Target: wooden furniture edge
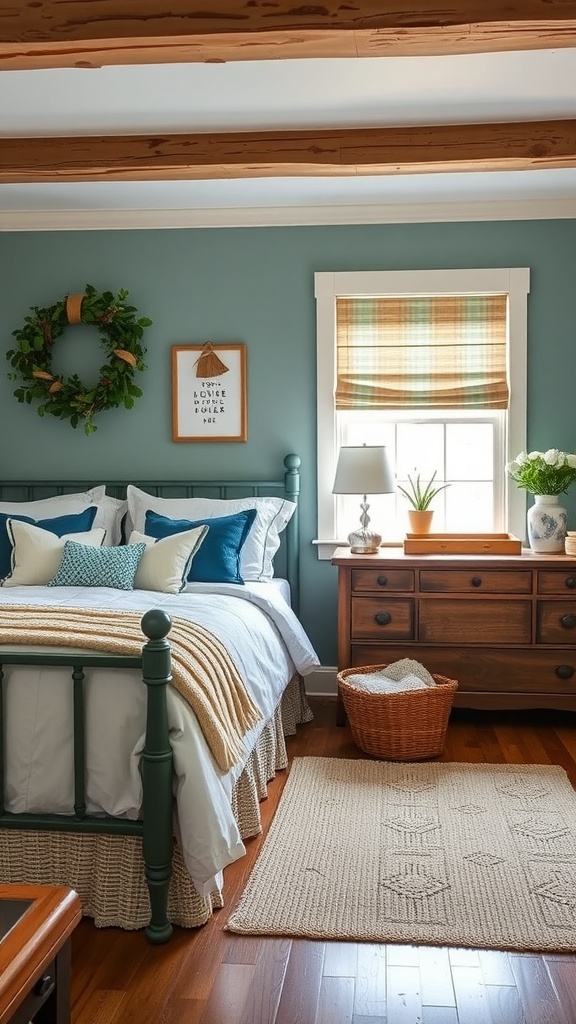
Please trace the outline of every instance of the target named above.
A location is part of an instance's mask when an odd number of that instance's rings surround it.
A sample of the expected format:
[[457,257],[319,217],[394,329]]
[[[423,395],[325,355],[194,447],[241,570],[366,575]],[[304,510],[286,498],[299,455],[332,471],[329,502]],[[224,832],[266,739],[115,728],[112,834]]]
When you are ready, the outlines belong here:
[[6,941],[7,937],[0,944],[0,966],[6,1006],[0,1017],[0,1024],[9,1021],[24,991],[28,990],[41,977],[44,970],[55,958],[58,952],[80,922],[82,915],[81,903],[77,893],[67,886],[42,886],[14,883],[0,885],[0,898],[31,900],[32,904],[14,927],[15,939],[19,932],[26,931],[26,939],[15,951],[13,945]]

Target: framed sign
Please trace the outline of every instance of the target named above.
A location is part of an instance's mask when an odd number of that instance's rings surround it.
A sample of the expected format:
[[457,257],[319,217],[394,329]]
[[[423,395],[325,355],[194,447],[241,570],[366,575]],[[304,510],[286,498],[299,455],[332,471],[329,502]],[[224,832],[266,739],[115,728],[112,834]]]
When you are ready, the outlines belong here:
[[246,345],[239,343],[213,346],[210,341],[202,345],[172,346],[172,406],[173,440],[185,442],[243,442],[247,440],[246,379]]

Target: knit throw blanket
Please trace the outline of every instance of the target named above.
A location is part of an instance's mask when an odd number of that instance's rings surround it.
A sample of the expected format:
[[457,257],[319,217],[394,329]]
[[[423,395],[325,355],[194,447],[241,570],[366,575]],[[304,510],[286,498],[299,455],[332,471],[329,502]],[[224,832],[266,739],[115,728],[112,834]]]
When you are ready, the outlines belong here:
[[[257,723],[261,716],[251,699],[225,647],[208,629],[182,618],[174,617],[168,638],[171,648],[172,670],[172,684],[194,711],[209,747],[219,768],[227,772],[242,754],[242,736]],[[58,646],[90,649],[109,653],[140,656],[145,639],[140,626],[142,615],[135,612],[69,608],[51,608],[32,606],[7,606],[0,608],[0,644]]]

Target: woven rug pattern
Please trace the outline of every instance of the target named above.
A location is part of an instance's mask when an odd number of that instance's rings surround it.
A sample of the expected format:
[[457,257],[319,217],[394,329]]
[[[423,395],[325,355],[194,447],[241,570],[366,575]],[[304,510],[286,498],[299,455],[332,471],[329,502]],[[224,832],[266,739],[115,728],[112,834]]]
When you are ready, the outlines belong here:
[[276,814],[243,894],[225,927],[237,933],[529,950],[576,951],[576,795],[563,769],[553,766],[446,763],[408,763],[305,757],[294,759]]

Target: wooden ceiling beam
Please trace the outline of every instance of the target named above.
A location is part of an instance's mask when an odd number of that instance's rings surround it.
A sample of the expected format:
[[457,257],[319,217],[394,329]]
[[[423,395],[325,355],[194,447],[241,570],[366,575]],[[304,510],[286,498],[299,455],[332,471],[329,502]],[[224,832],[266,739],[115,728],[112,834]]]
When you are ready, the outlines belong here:
[[33,138],[4,138],[0,150],[0,183],[216,179],[249,178],[283,176],[339,176],[405,174],[465,171],[493,171],[576,167],[576,120],[391,128],[184,134],[128,136]]
[[80,0],[57,0],[7,4],[0,0],[0,70],[20,70],[62,67],[94,68],[106,65],[190,62],[220,62],[268,59],[445,55],[576,46],[576,0],[443,0],[421,0],[416,8],[411,0],[356,0],[350,4],[337,0],[323,0],[322,4],[295,5],[291,0],[262,0],[203,2],[152,0],[101,0],[97,3]]

